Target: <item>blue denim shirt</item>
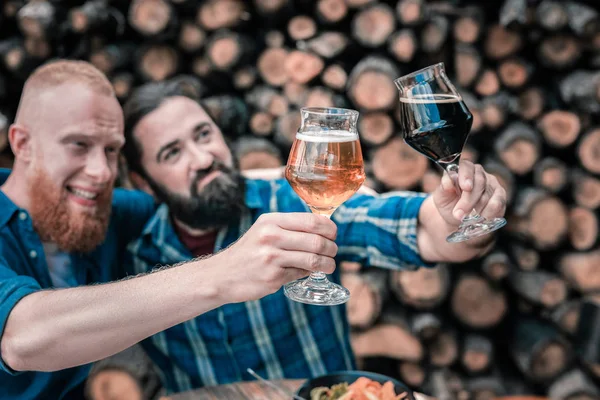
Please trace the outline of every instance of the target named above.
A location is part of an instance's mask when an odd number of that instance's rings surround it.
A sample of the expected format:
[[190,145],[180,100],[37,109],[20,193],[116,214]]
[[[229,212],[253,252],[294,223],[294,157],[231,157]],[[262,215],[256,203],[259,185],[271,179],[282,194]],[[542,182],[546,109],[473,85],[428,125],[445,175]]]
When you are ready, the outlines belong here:
[[[0,190],[0,336],[3,332],[8,316],[15,304],[25,296],[37,291],[53,288],[44,254],[42,243],[33,228],[28,212],[19,208]],[[122,257],[127,244],[139,236],[144,225],[154,212],[155,208],[153,199],[144,193],[120,189],[115,189],[111,218],[105,241],[94,251],[86,254],[76,253],[70,255],[78,285],[107,282],[123,277]],[[3,361],[0,352],[0,399],[57,399],[70,398],[69,392],[83,382],[88,374],[90,365],[81,366],[55,372],[17,372],[10,369]],[[11,171],[0,169],[0,185],[4,183]]]
[[[142,345],[160,370],[166,388],[171,392],[183,391],[198,387],[252,379],[245,371],[248,366],[269,379],[292,378],[307,378],[334,371],[354,368],[354,358],[350,344],[350,334],[344,306],[323,307],[303,304],[288,300],[281,290],[260,300],[225,305],[161,332],[143,341]],[[357,261],[367,265],[393,269],[415,269],[421,266],[432,266],[421,259],[417,251],[417,216],[426,195],[412,192],[397,192],[374,196],[359,194],[352,197],[333,214],[332,218],[338,227],[338,259]],[[133,266],[132,274],[145,273],[160,265],[173,264],[191,259],[192,255],[179,240],[172,225],[167,205],[161,205],[147,225],[141,237],[129,246],[127,265]],[[271,181],[247,180],[246,201],[249,211],[233,224],[220,230],[217,236],[215,252],[228,247],[247,231],[261,214],[272,212],[309,212],[306,206],[285,180]],[[340,275],[337,269],[330,279],[339,283]]]

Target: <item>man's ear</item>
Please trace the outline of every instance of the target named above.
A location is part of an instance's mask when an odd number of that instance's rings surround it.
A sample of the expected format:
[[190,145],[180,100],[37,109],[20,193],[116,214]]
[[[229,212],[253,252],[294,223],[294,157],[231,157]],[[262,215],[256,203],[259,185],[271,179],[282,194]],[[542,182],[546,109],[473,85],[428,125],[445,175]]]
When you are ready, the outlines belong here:
[[12,124],[9,129],[8,134],[8,138],[12,151],[15,156],[15,158],[25,162],[30,162],[32,157],[31,140],[31,136],[29,131],[25,127],[16,124]]
[[134,187],[147,193],[153,196],[154,196],[154,193],[147,181],[147,180],[142,177],[142,175],[136,172],[130,171],[129,174],[129,179],[134,186]]

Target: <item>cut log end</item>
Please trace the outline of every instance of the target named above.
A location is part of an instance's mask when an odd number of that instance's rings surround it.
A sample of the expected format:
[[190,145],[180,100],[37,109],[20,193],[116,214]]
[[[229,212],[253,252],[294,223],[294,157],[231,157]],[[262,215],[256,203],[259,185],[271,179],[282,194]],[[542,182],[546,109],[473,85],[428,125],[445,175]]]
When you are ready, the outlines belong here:
[[166,29],[172,16],[169,4],[163,0],[135,0],[131,6],[130,10],[129,19],[131,26],[144,35],[153,36],[158,34]]
[[299,15],[292,18],[288,24],[288,33],[291,38],[296,41],[301,40],[306,40],[312,38],[316,34],[317,30],[317,26],[314,20],[307,16],[303,15]]
[[589,250],[597,241],[599,230],[599,223],[596,214],[592,211],[583,207],[575,207],[569,211],[569,236],[571,244],[576,250]]
[[581,171],[575,170],[572,175],[573,187],[573,195],[575,202],[579,205],[593,210],[600,207],[600,180],[590,175],[585,174]]
[[554,377],[563,370],[568,360],[568,351],[564,344],[559,342],[551,342],[543,347],[532,360],[531,367],[531,371],[532,375],[539,379],[550,379]]
[[520,94],[518,99],[519,105],[517,113],[526,120],[532,120],[537,118],[543,111],[545,102],[544,95],[541,89],[533,87],[526,90]]
[[371,145],[380,145],[386,142],[391,137],[394,132],[394,124],[392,118],[386,113],[376,112],[374,113],[366,114],[361,117],[359,121],[359,131],[361,136],[361,140]]
[[518,33],[508,30],[500,25],[496,25],[491,27],[488,31],[487,37],[484,46],[486,54],[493,59],[501,59],[510,56],[519,50],[522,45],[522,38]]
[[400,300],[404,303],[420,309],[427,309],[435,306],[444,300],[449,289],[449,280],[447,266],[440,265],[435,268],[424,268],[414,271],[397,271],[392,273],[392,278],[391,286],[393,291]]
[[403,382],[412,387],[420,387],[424,383],[426,376],[425,371],[421,365],[413,362],[401,362],[398,368],[398,372]]
[[333,24],[339,22],[345,18],[348,12],[348,6],[344,0],[319,0],[317,7],[317,12],[322,21]]
[[600,174],[600,129],[595,129],[586,134],[579,143],[578,152],[579,159],[582,165],[589,171],[595,174]]
[[582,293],[591,293],[600,290],[600,250],[595,250],[586,252],[568,253],[564,254],[559,261],[559,267],[562,275],[569,283],[573,288]]
[[292,51],[286,58],[284,64],[285,71],[290,79],[297,83],[305,84],[309,82],[320,74],[324,67],[324,63],[322,59],[316,55],[311,53],[300,51]]
[[257,68],[262,79],[269,84],[273,86],[281,86],[287,82],[288,78],[288,74],[285,65],[286,60],[288,56],[288,51],[281,48],[268,48],[260,56],[257,63]]
[[475,86],[475,90],[479,95],[484,96],[491,96],[499,92],[500,86],[500,82],[496,73],[496,72],[490,69],[486,69],[482,74]]
[[455,336],[446,332],[441,332],[429,346],[430,363],[436,367],[441,367],[448,366],[454,363],[458,357],[458,345]]
[[458,42],[470,44],[476,42],[480,35],[481,31],[481,25],[479,21],[475,18],[471,16],[465,16],[459,18],[455,23],[453,28],[454,36]]
[[323,82],[326,86],[335,90],[339,91],[343,90],[347,82],[348,76],[345,70],[338,64],[332,64],[324,70],[321,78]]
[[493,288],[483,278],[475,276],[465,276],[460,279],[455,288],[451,300],[452,310],[459,320],[470,327],[479,328],[484,328],[491,327],[499,323],[503,318],[507,310],[507,302],[504,293]]
[[206,40],[206,33],[202,30],[195,23],[187,21],[183,23],[181,29],[179,39],[179,47],[188,53],[192,53],[197,51],[201,49],[204,44]]
[[115,369],[102,371],[98,373],[91,378],[91,382],[88,387],[89,393],[94,400],[105,400],[114,399],[116,394],[122,399],[142,400],[144,397],[143,392],[137,379],[132,376],[127,372]]
[[245,17],[246,12],[244,2],[241,0],[211,0],[202,3],[198,10],[197,21],[201,26],[208,30],[215,30],[221,28],[231,28],[238,25]]
[[390,37],[388,46],[388,50],[399,62],[410,62],[413,58],[417,50],[418,45],[416,37],[413,31],[408,29],[404,29],[398,32],[397,32]]

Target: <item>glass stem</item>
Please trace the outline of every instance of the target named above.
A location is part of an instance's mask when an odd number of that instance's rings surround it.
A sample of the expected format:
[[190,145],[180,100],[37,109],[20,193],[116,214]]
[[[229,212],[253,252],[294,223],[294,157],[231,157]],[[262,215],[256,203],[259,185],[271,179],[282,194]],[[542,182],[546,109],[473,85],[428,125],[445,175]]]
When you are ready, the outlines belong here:
[[[463,193],[460,187],[458,174],[459,170],[459,165],[455,163],[450,163],[444,168],[450,177],[459,195]],[[481,218],[474,207],[469,214],[463,217],[463,221],[470,219],[477,219]]]
[[[322,281],[327,281],[327,277],[325,273],[318,271],[310,273],[308,280],[309,279],[315,281],[314,283],[317,284],[324,282]],[[335,210],[336,209],[326,212],[320,211],[313,209],[311,209],[312,212],[317,214],[322,215],[330,219],[331,219],[331,216]]]

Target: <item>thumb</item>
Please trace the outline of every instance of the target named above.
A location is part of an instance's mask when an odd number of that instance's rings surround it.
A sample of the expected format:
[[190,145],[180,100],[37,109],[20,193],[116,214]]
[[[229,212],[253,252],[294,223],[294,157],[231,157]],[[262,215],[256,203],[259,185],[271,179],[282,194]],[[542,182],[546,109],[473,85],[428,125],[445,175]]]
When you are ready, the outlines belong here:
[[436,189],[433,194],[435,202],[438,208],[442,208],[453,207],[460,197],[455,187],[454,183],[448,173],[444,171],[441,181],[440,185]]

